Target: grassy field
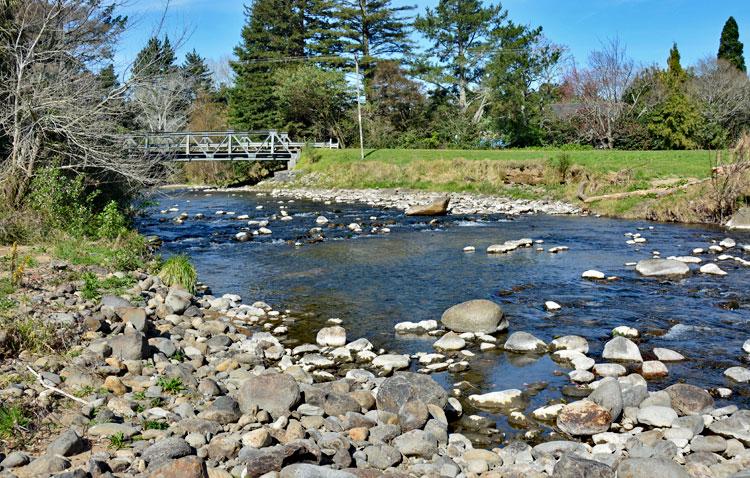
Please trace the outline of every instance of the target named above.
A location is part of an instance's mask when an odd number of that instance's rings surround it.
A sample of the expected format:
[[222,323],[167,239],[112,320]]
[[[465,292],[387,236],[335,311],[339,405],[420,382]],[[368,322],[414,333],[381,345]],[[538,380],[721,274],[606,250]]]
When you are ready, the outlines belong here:
[[[304,155],[298,167],[307,172],[305,185],[331,188],[399,188],[451,192],[472,192],[524,199],[546,198],[576,202],[582,190],[589,196],[680,186],[692,181],[709,177],[716,153],[708,151],[619,151],[597,150],[565,151],[552,149],[490,150],[415,150],[399,149],[365,150],[365,160],[361,162],[358,148],[338,150],[315,150]],[[665,198],[650,196],[630,197],[623,199],[597,201],[586,206],[595,212],[615,216],[691,221],[703,221],[702,214],[685,205],[706,194],[705,184],[700,187],[690,188]],[[561,157],[566,157],[567,167],[560,168]]]

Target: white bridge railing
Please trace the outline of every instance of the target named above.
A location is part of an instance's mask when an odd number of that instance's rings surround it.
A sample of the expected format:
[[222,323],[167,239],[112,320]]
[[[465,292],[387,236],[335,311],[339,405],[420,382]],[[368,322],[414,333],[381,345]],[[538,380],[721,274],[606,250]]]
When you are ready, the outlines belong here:
[[147,133],[131,135],[126,138],[130,146],[143,150],[145,154],[159,156],[172,161],[199,161],[214,160],[223,161],[246,160],[250,161],[263,160],[288,160],[290,169],[295,166],[301,151],[305,146],[317,148],[336,149],[340,146],[334,141],[309,143],[291,141],[287,133],[272,130],[235,132],[191,132]]

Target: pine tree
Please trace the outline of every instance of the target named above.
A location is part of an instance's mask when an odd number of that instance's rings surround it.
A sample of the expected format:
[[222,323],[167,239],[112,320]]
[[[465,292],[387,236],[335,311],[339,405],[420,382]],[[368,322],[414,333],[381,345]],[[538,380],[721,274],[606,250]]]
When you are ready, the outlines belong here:
[[115,72],[114,65],[110,64],[99,72],[98,76],[101,86],[104,91],[110,91],[120,86],[119,80]]
[[741,71],[746,72],[746,66],[743,52],[744,48],[743,44],[739,39],[739,29],[736,20],[730,15],[724,26],[721,35],[720,44],[717,57],[728,62],[733,65]]
[[182,69],[188,78],[195,82],[193,98],[197,97],[199,93],[213,93],[215,89],[211,70],[206,63],[205,59],[198,54],[196,50],[187,53]]
[[162,43],[159,58],[163,73],[170,73],[176,71],[177,67],[176,63],[177,61],[176,55],[174,50],[168,37],[166,35]]
[[379,58],[395,55],[402,55],[414,45],[409,37],[410,29],[410,18],[403,13],[413,10],[412,6],[394,7],[389,0],[342,0],[338,15],[344,30],[343,35],[347,42],[347,51],[357,53],[361,58],[361,62],[366,76],[370,78],[375,61]]
[[152,77],[174,72],[177,68],[175,64],[176,60],[175,53],[167,36],[163,42],[156,37],[151,37],[144,48],[137,55],[134,66],[134,73],[140,74],[146,77]]
[[428,8],[424,16],[418,16],[414,25],[426,38],[432,42],[432,46],[426,57],[437,57],[440,62],[436,65],[423,60],[420,69],[426,74],[428,81],[449,86],[458,93],[458,105],[461,111],[465,112],[468,106],[468,98],[470,86],[478,81],[483,75],[486,62],[492,51],[497,49],[499,42],[499,35],[508,14],[500,5],[483,6],[482,0],[441,0],[435,10]]
[[[304,54],[309,57],[337,55],[343,51],[343,43],[341,39],[343,32],[338,25],[336,0],[295,0],[293,4],[293,13],[296,20],[295,36],[299,42],[303,44]],[[331,63],[329,60],[320,63]]]
[[235,127],[247,129],[263,129],[280,127],[281,120],[273,91],[274,81],[274,73],[283,66],[289,57],[301,57],[305,54],[303,38],[297,33],[298,25],[293,10],[293,0],[254,0],[251,5],[245,7],[246,23],[242,30],[242,43],[234,49],[236,59],[230,64],[236,76],[234,86],[229,95],[229,109],[230,121]]

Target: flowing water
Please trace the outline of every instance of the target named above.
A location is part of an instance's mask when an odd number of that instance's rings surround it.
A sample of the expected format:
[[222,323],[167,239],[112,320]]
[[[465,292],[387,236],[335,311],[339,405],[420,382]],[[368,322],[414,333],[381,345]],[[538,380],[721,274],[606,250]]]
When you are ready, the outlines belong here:
[[[736,394],[727,402],[750,406],[750,386],[727,383],[722,371],[743,362],[742,343],[749,338],[750,300],[750,268],[729,260],[719,264],[729,274],[723,277],[700,275],[697,271],[680,280],[659,280],[640,277],[627,263],[650,257],[655,249],[663,256],[689,255],[693,248],[706,247],[728,234],[717,228],[586,217],[528,216],[509,218],[498,216],[448,216],[431,226],[428,218],[406,218],[401,211],[379,209],[359,204],[325,204],[297,200],[280,204],[281,199],[249,193],[172,191],[154,196],[157,203],[140,222],[141,232],[163,238],[162,254],[189,253],[202,279],[216,294],[237,293],[247,301],[263,300],[280,309],[291,309],[293,316],[301,318],[290,328],[290,338],[314,342],[315,334],[332,317],[341,318],[351,340],[365,336],[377,347],[400,353],[433,352],[434,337],[402,337],[393,333],[396,322],[438,319],[446,308],[468,299],[485,298],[500,303],[510,321],[510,331],[527,331],[547,342],[560,335],[575,334],[589,339],[590,356],[600,361],[603,346],[615,326],[633,326],[643,334],[639,346],[646,360],[655,346],[675,349],[689,358],[685,362],[668,364],[670,377],[650,382],[650,389],[659,389],[678,380],[706,387],[730,386]],[[434,374],[446,387],[466,379],[481,393],[512,388],[525,389],[528,384],[546,382],[549,386],[529,399],[528,411],[560,397],[562,387],[570,384],[566,369],[545,356],[537,357],[471,348],[476,353],[467,372]],[[271,234],[241,244],[233,238],[248,223],[235,217],[245,214],[256,220],[268,219],[283,206],[294,218],[290,221],[270,221]],[[554,254],[523,248],[505,255],[488,255],[484,251],[488,245],[526,237],[544,241],[543,247],[568,246],[570,251]],[[326,241],[310,244],[304,239],[319,213],[340,227],[324,228]],[[588,282],[579,276],[586,269],[597,269],[620,278],[611,282]],[[750,234],[731,233],[738,246],[726,252],[750,260],[738,244],[750,243]],[[626,245],[624,233],[641,233],[649,242],[638,246]],[[544,301],[553,299],[564,307],[553,314],[544,310]],[[388,224],[390,234],[368,234],[372,225]],[[363,225],[364,234],[353,234],[345,228],[354,221]],[[179,225],[170,220],[184,211],[192,217]],[[501,428],[508,429],[503,416],[493,416]],[[475,245],[477,253],[463,253],[466,245]],[[236,212],[234,216],[215,214],[219,210]],[[173,206],[180,212],[159,213]],[[199,212],[205,219],[192,219]],[[717,257],[705,254],[704,261]]]

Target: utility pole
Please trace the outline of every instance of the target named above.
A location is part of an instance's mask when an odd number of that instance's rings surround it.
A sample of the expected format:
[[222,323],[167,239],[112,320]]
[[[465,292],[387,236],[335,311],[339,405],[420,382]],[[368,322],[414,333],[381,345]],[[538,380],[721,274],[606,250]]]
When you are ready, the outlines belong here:
[[358,56],[355,52],[354,57],[355,67],[355,71],[357,87],[357,99],[358,121],[359,127],[360,149],[360,159],[364,161],[364,152],[363,129],[362,123],[361,100],[361,89]]

